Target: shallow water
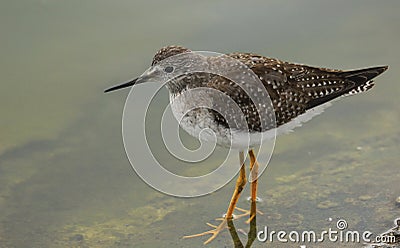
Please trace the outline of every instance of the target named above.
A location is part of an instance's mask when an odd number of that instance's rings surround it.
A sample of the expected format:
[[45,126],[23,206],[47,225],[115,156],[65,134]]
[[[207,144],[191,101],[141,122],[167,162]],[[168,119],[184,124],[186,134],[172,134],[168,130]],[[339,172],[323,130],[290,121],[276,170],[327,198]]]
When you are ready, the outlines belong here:
[[[398,24],[400,20],[398,1],[318,1],[287,2],[259,1],[251,5],[242,3],[205,1],[195,3],[132,1],[90,1],[23,0],[0,2],[0,25],[2,36],[0,67],[2,83],[0,89],[0,247],[200,247],[206,238],[182,240],[182,236],[207,230],[206,223],[224,214],[234,187],[232,182],[211,195],[190,199],[175,198],[159,193],[147,185],[134,173],[124,152],[121,133],[121,114],[128,91],[103,95],[104,88],[138,75],[147,68],[155,51],[164,45],[180,44],[195,50],[207,50],[220,52],[249,51],[285,60],[342,69],[388,64],[391,68],[377,79],[374,89],[362,95],[342,99],[313,120],[291,134],[278,137],[271,163],[259,181],[259,196],[264,200],[257,206],[265,215],[257,215],[257,226],[260,231],[265,225],[274,230],[324,230],[335,225],[336,220],[345,218],[351,230],[382,232],[392,227],[394,219],[400,216],[400,208],[394,201],[400,195],[399,174],[400,113],[398,96],[400,92],[399,74]],[[233,247],[230,235],[226,231],[207,247]],[[248,227],[241,218],[234,223],[245,243]],[[208,171],[213,165],[211,160],[208,166],[182,171],[193,175]],[[250,208],[245,198],[249,195],[247,187],[238,205],[243,208]],[[272,246],[299,247],[299,244],[280,244],[275,242]],[[338,247],[335,243],[325,242],[317,247]],[[256,240],[252,247],[268,246]],[[178,165],[170,170],[180,170]],[[361,244],[349,244],[357,248]]]

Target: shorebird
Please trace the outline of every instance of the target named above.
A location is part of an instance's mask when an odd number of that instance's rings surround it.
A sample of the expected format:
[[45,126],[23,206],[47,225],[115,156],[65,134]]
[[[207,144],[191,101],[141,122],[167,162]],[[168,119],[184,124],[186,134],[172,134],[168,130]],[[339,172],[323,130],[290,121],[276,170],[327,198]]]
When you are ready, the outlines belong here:
[[[268,97],[263,94],[249,96],[243,87],[239,87],[229,79],[220,76],[199,72],[185,73],[168,81],[166,85],[169,91],[171,104],[175,103],[176,107],[172,107],[175,116],[180,116],[180,126],[193,136],[198,137],[199,130],[203,128],[210,128],[216,135],[218,144],[224,146],[230,143],[234,147],[239,149],[240,171],[236,182],[236,186],[226,213],[218,226],[206,223],[214,229],[202,233],[183,237],[190,238],[211,234],[211,236],[204,244],[211,242],[227,224],[227,220],[231,220],[235,209],[243,210],[236,207],[240,195],[247,182],[244,155],[244,147],[240,141],[228,138],[229,134],[247,132],[251,135],[264,134],[275,130],[278,135],[287,132],[307,121],[321,112],[314,110],[340,97],[357,94],[371,89],[374,85],[373,78],[387,70],[388,66],[380,66],[351,70],[338,70],[322,68],[287,62],[251,53],[231,53],[225,55],[251,70],[261,83],[262,90],[268,93],[270,102],[272,107],[264,109],[271,118],[264,118],[259,115],[259,107],[254,103],[254,99],[261,102]],[[124,83],[108,88],[105,93],[161,78],[180,67],[188,67],[193,66],[194,61],[200,61],[208,67],[213,67],[213,58],[199,56],[200,60],[181,61],[169,64],[163,64],[162,61],[175,56],[193,52],[187,48],[179,46],[168,46],[161,49],[156,53],[148,70],[139,77]],[[229,107],[224,109],[225,113],[201,107],[190,112],[183,113],[182,106],[192,104],[198,100],[189,97],[177,99],[185,92],[199,87],[216,90],[227,96],[235,102],[242,112],[246,123],[245,127],[237,125],[230,126],[227,119],[237,119],[230,112]],[[251,202],[255,204],[257,197],[257,183],[256,176],[258,164],[253,148],[257,145],[257,141],[250,141],[250,147],[246,147],[250,160],[250,170],[255,179],[251,181]],[[225,101],[212,96],[206,97],[208,102],[215,105],[224,105]],[[252,219],[256,216],[256,210],[252,203],[251,211],[243,211]],[[273,118],[274,125],[270,125]]]

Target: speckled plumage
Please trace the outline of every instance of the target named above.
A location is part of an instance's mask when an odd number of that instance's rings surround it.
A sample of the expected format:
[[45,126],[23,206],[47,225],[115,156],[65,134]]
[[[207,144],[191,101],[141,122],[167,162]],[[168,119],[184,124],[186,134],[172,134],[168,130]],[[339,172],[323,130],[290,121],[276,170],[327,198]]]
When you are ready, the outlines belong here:
[[[271,58],[249,53],[232,53],[226,55],[237,60],[244,64],[254,72],[258,77],[267,91],[271,99],[276,121],[276,127],[279,127],[293,120],[297,117],[318,106],[341,96],[359,93],[370,89],[374,85],[372,79],[386,70],[386,66],[347,71],[320,68],[286,62]],[[196,73],[192,74],[187,74],[179,78],[173,80],[167,86],[172,94],[172,98],[181,91],[202,86],[212,88],[222,92],[234,100],[243,112],[247,122],[250,133],[255,132],[264,132],[273,127],[269,121],[267,125],[261,123],[257,109],[250,99],[242,89],[224,77],[202,73]],[[190,52],[189,49],[177,46],[169,46],[161,49],[154,57],[152,65],[155,65],[164,59],[178,54]],[[216,123],[221,126],[228,127],[227,121],[222,115],[226,117],[226,113],[220,114],[215,111],[210,110]],[[215,103],[218,103],[218,99],[214,99]]]
[[250,53],[233,53],[225,55],[217,54],[192,53],[189,49],[178,46],[169,46],[161,49],[155,54],[150,68],[137,78],[104,90],[108,92],[151,81],[165,84],[169,91],[171,109],[180,126],[193,136],[206,141],[216,141],[218,145],[241,150],[239,154],[240,166],[240,174],[236,182],[236,187],[225,216],[220,224],[216,226],[209,224],[214,229],[201,233],[187,236],[183,238],[192,238],[210,234],[211,236],[204,244],[211,242],[224,229],[229,225],[242,190],[246,183],[246,175],[244,150],[248,150],[250,160],[251,204],[251,211],[239,210],[245,212],[239,216],[250,215],[249,221],[253,222],[256,216],[257,188],[259,165],[253,147],[257,145],[262,145],[263,141],[270,138],[274,139],[276,134],[285,133],[307,121],[316,115],[321,113],[330,102],[342,96],[355,94],[369,90],[374,86],[372,79],[385,71],[387,66],[345,71],[320,68],[286,62]]

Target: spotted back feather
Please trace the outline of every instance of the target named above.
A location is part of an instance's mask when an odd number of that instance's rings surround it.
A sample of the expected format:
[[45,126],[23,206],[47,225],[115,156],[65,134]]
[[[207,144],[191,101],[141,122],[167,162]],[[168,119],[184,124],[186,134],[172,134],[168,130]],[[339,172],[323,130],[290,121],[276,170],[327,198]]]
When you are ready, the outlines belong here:
[[[286,62],[276,59],[248,53],[233,53],[228,55],[240,61],[248,66],[259,78],[270,95],[274,109],[277,126],[283,125],[296,117],[317,106],[332,100],[340,96],[355,94],[371,89],[374,84],[372,79],[385,71],[389,67],[385,66],[356,70],[346,71],[314,67]],[[256,116],[250,113],[254,113],[255,107],[244,106],[244,111],[249,112],[248,123],[254,124],[248,127],[254,131],[262,131]],[[249,105],[247,103],[242,105]]]
[[[281,61],[277,59],[271,58],[249,53],[232,53],[226,55],[238,60],[249,67],[258,77],[262,82],[270,97],[273,105],[273,110],[266,109],[266,111],[273,111],[275,115],[276,125],[278,127],[289,122],[295,118],[318,106],[328,102],[338,97],[355,94],[366,91],[372,88],[374,84],[372,79],[385,71],[389,67],[385,66],[346,71],[314,67]],[[192,88],[201,86],[216,89],[227,95],[236,102],[244,114],[250,131],[255,132],[267,131],[265,129],[271,129],[269,116],[268,114],[266,120],[260,120],[256,107],[243,90],[224,77],[218,76],[207,76],[201,74],[197,75],[187,75],[186,77],[175,80],[169,87],[170,92],[174,94],[183,89]],[[152,64],[153,65],[166,58],[181,53],[190,52],[190,50],[179,46],[170,46],[161,49],[154,57]],[[227,122],[222,115],[212,110],[216,122],[227,127]],[[225,104],[218,98],[214,99],[216,105]],[[265,125],[264,121],[269,123]]]

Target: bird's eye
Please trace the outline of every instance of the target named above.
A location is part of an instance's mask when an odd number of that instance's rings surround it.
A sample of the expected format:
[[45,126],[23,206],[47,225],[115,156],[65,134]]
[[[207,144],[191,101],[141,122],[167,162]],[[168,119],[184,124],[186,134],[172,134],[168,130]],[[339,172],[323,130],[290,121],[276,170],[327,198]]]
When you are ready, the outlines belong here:
[[174,68],[172,66],[169,66],[165,67],[164,71],[167,73],[170,73],[174,71]]

